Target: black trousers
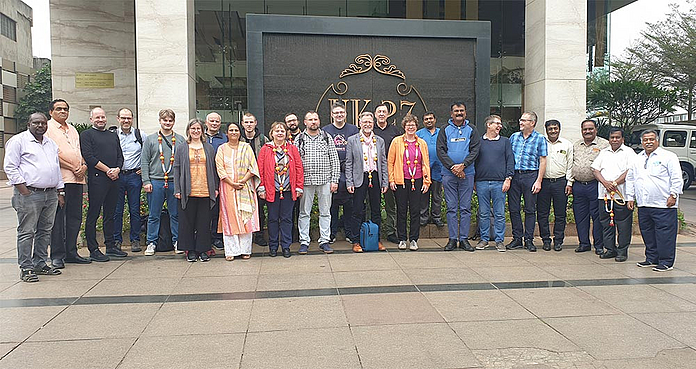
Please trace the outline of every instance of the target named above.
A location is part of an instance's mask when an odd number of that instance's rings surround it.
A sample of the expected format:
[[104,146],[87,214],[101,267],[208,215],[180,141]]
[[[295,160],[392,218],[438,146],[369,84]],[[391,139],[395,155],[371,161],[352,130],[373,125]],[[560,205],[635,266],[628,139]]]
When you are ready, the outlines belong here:
[[[398,185],[395,194],[396,199],[397,219],[396,223],[397,229],[397,236],[400,241],[415,241],[419,240],[420,222],[419,224],[421,204],[423,179],[421,178],[415,180],[415,189],[412,188],[410,180],[405,180],[405,185]],[[407,215],[410,220],[410,230],[407,238]]]
[[218,228],[219,214],[219,208],[220,200],[219,196],[218,196],[214,205],[211,211],[211,221],[210,225],[211,241],[214,242],[218,242],[222,245],[223,238],[221,233],[217,232]]
[[657,264],[672,267],[675,261],[676,247],[676,239],[678,230],[677,207],[669,208],[638,207],[638,217],[640,230],[645,246],[645,251],[646,261]]
[[[537,194],[533,194],[531,189],[538,176],[538,171],[531,171],[520,173],[516,171],[512,180],[510,188],[508,192],[508,205],[512,225],[513,237],[520,240],[524,235],[524,239],[529,240],[533,240],[534,231],[536,220],[536,210]],[[525,219],[523,226],[521,215],[521,200],[524,196],[524,207]]]
[[368,177],[368,173],[364,173],[363,183],[362,186],[355,188],[353,196],[353,214],[351,218],[350,234],[346,236],[354,242],[359,241],[360,235],[360,226],[365,220],[365,201],[368,197],[370,207],[371,221],[376,224],[381,228],[381,191],[379,177],[378,173],[373,173],[372,180],[372,187],[369,186],[370,181]]
[[[628,248],[630,244],[632,235],[632,231],[633,211],[628,209],[626,205],[613,204],[614,220],[615,226],[610,226],[610,214],[606,210],[604,200],[598,200],[599,219],[603,229],[603,240],[606,251],[611,253],[614,252],[619,256],[628,256]],[[616,234],[618,230],[618,247],[616,241]]]
[[[330,228],[331,236],[335,237],[338,231],[339,225],[342,225],[345,230],[353,213],[353,196],[344,189],[342,189],[343,192],[336,193],[332,195],[332,201],[330,210],[331,218],[331,226]],[[339,215],[339,207],[343,206],[343,215],[342,222],[340,222]]]
[[557,245],[563,243],[566,224],[567,206],[568,198],[565,193],[565,188],[567,184],[567,180],[563,177],[555,179],[550,179],[544,178],[542,181],[542,187],[540,191],[537,195],[537,220],[539,227],[540,236],[544,242],[551,242],[549,220],[551,204],[553,202],[554,215],[555,217],[553,235],[554,236],[553,243]]
[[77,249],[77,239],[80,229],[82,220],[83,184],[70,183],[66,183],[64,187],[65,191],[65,203],[63,207],[58,206],[51,236],[50,258],[53,260],[75,259],[78,254]]
[[113,181],[103,172],[98,172],[90,175],[88,181],[88,193],[89,205],[85,225],[85,235],[88,248],[91,253],[99,248],[96,237],[96,224],[103,207],[103,230],[106,248],[109,249],[115,247],[114,238],[114,222],[113,215],[115,211],[117,202],[120,179]]
[[210,210],[210,198],[194,197],[189,197],[187,201],[186,208],[182,208],[182,202],[177,200],[178,212],[178,250],[193,251],[198,254],[209,251],[211,247],[210,222],[211,221]]

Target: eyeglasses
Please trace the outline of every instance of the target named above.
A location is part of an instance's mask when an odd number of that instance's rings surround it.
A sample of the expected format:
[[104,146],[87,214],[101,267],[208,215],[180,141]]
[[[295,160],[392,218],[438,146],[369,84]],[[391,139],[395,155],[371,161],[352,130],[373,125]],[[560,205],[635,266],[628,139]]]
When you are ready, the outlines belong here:
[[532,122],[534,121],[530,119],[526,119],[520,118],[519,121],[521,123],[528,122]]
[[69,111],[69,108],[65,107],[55,107],[54,110],[57,111]]

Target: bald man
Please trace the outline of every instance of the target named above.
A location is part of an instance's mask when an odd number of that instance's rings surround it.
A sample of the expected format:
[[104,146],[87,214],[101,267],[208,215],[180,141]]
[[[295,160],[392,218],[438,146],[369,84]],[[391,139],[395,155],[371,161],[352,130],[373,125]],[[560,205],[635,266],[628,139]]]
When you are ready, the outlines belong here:
[[[90,113],[90,120],[92,124],[92,128],[82,132],[80,136],[81,153],[88,167],[88,184],[89,206],[85,223],[85,234],[88,248],[90,252],[90,261],[103,262],[109,261],[110,257],[124,257],[128,255],[116,246],[114,236],[114,220],[113,215],[115,211],[119,186],[120,174],[124,159],[118,136],[113,132],[106,129],[107,123],[106,112],[101,108],[94,108]],[[103,230],[106,247],[106,255],[100,251],[96,236],[96,224],[103,207]]]

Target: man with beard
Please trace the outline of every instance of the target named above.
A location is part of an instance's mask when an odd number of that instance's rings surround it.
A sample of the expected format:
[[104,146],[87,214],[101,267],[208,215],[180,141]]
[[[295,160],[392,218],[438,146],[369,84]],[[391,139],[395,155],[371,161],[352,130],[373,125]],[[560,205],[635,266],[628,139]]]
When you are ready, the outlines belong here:
[[[256,158],[258,159],[259,152],[261,148],[268,140],[257,128],[257,120],[253,114],[247,112],[243,115],[242,124],[244,131],[241,136],[240,140],[249,144],[254,152]],[[260,246],[267,246],[268,243],[264,235],[264,231],[265,217],[264,208],[266,205],[266,201],[260,198],[258,200],[260,230],[254,233],[253,242]]]
[[572,143],[560,136],[561,124],[558,120],[549,120],[545,122],[546,139],[548,150],[547,165],[537,203],[537,219],[543,244],[542,248],[546,251],[551,251],[551,238],[549,222],[551,203],[553,201],[554,216],[553,247],[555,251],[561,251],[565,232],[568,195],[572,194],[572,187],[567,183],[572,177],[573,148]]
[[[227,135],[220,131],[221,125],[221,115],[215,112],[211,112],[206,116],[205,125],[205,134],[204,136],[208,143],[212,145],[215,153],[217,153],[218,147],[228,141]],[[211,210],[211,239],[213,247],[218,250],[224,250],[224,247],[222,239],[222,233],[218,233],[219,207],[219,196],[218,196],[212,209]]]
[[[633,209],[629,209],[625,202],[625,182],[628,170],[635,160],[636,154],[632,149],[624,145],[623,131],[617,127],[610,127],[609,140],[610,147],[603,149],[592,164],[593,174],[600,184],[598,191],[598,200],[599,216],[603,231],[604,246],[606,250],[599,258],[604,259],[614,258],[618,262],[625,262],[628,257],[628,248],[631,241],[633,217]],[[618,248],[616,241],[616,233],[618,232]]]
[[[339,223],[343,223],[343,227],[345,234],[350,233],[346,231],[350,218],[353,213],[353,198],[348,192],[346,188],[346,148],[348,138],[358,133],[358,127],[352,124],[346,124],[346,111],[345,106],[342,102],[337,102],[332,105],[332,124],[323,128],[324,131],[332,137],[339,157],[340,165],[340,173],[338,190],[332,195],[331,214],[331,228],[330,243],[334,243],[339,226]],[[342,222],[339,222],[339,207],[343,207],[343,214]]]
[[[394,138],[402,134],[401,130],[394,124],[388,123],[389,112],[386,104],[381,104],[376,107],[375,112],[376,123],[374,126],[374,133],[383,139],[385,144],[385,151],[389,152],[390,146]],[[386,218],[380,230],[380,234],[385,234],[388,241],[397,244],[400,242],[396,234],[396,201],[394,195],[394,191],[388,188],[384,196]]]
[[339,158],[332,138],[320,129],[320,120],[317,112],[310,111],[305,114],[304,121],[306,130],[295,138],[295,143],[301,156],[304,169],[304,190],[303,195],[300,199],[300,215],[298,221],[298,225],[300,236],[300,247],[298,253],[302,255],[308,252],[310,240],[310,217],[315,195],[317,197],[319,212],[319,228],[320,232],[319,247],[325,254],[334,253],[329,243],[331,219],[330,210],[332,193],[337,192],[340,169]]
[[[296,114],[292,113],[287,113],[284,118],[284,121],[288,127],[289,130],[287,134],[287,141],[294,144],[294,138],[301,133],[299,126],[299,122]],[[295,201],[292,214],[293,222],[292,238],[292,242],[299,242],[299,238],[298,221],[300,209],[300,201]]]
[[424,127],[416,132],[416,135],[425,141],[428,146],[430,163],[431,178],[432,182],[427,192],[422,197],[420,217],[420,225],[424,226],[428,224],[430,217],[437,227],[445,226],[441,219],[442,205],[442,164],[437,155],[437,140],[440,130],[436,125],[437,124],[434,112],[428,111],[423,116]]
[[[510,249],[518,249],[523,247],[522,240],[524,236],[524,247],[530,252],[536,252],[536,247],[533,242],[536,214],[537,195],[541,189],[546,167],[547,145],[546,139],[534,129],[538,119],[535,112],[530,111],[523,113],[519,121],[520,131],[511,135],[510,139],[515,159],[515,171],[508,194],[508,205],[513,231],[513,239],[505,248]],[[522,197],[524,200],[524,207],[525,219],[523,224],[520,213]]]
[[64,268],[64,263],[89,264],[90,260],[79,255],[77,248],[77,239],[82,221],[83,188],[85,183],[87,168],[81,154],[79,134],[73,125],[66,123],[69,116],[69,105],[64,99],[54,99],[49,106],[49,113],[51,118],[48,122],[48,128],[45,135],[50,138],[58,145],[61,171],[62,176],[65,186],[65,205],[57,209],[50,240],[52,265],[57,269]]
[[[85,236],[92,261],[103,262],[109,261],[111,257],[125,257],[128,253],[121,251],[115,243],[114,234],[114,213],[116,208],[117,198],[120,182],[120,175],[124,160],[118,136],[114,133],[106,129],[107,120],[106,114],[102,108],[94,108],[90,113],[91,128],[82,132],[80,136],[80,142],[82,155],[88,167],[88,197],[89,203],[85,225]],[[106,250],[106,255],[100,251],[96,236],[96,230],[97,220],[102,210],[103,231]]]
[[672,270],[675,257],[678,222],[677,218],[678,196],[682,193],[683,181],[679,160],[676,154],[659,147],[658,134],[653,130],[646,130],[641,133],[641,140],[644,149],[633,162],[628,172],[626,190],[627,207],[631,211],[637,204],[639,226],[645,246],[645,260],[636,264],[640,267],[653,267],[652,271],[663,272]]
[[39,282],[38,275],[60,275],[61,271],[47,264],[47,250],[55,217],[56,209],[64,205],[64,185],[59,164],[58,145],[52,140],[44,135],[47,129],[47,118],[41,113],[35,113],[30,116],[27,126],[28,130],[15,135],[7,141],[5,152],[4,170],[8,177],[9,184],[14,186],[14,192],[11,203],[17,214],[17,252],[20,271],[20,279],[25,282]]
[[474,125],[470,124],[466,117],[466,105],[462,102],[454,102],[451,106],[451,116],[446,127],[441,129],[437,139],[437,155],[442,164],[444,194],[447,206],[447,216],[449,239],[444,251],[452,251],[459,247],[467,251],[474,251],[468,240],[471,217],[471,201],[473,193],[475,170],[475,161],[479,152],[480,137]]
[[599,221],[599,211],[597,199],[598,183],[594,176],[591,165],[603,149],[609,147],[609,142],[605,139],[597,136],[597,127],[595,121],[588,119],[581,122],[581,127],[583,138],[573,144],[573,165],[571,186],[573,195],[573,208],[579,244],[574,252],[583,252],[590,251],[592,247],[590,241],[590,217],[592,221],[592,232],[596,254],[600,256],[603,252],[603,231]]

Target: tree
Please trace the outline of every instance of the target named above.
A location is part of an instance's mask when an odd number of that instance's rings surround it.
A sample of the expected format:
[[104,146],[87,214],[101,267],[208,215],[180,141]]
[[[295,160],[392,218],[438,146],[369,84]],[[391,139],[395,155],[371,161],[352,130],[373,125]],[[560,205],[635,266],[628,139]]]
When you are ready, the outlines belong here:
[[52,92],[51,69],[50,63],[48,63],[37,72],[31,82],[27,84],[24,89],[25,95],[20,99],[19,104],[15,112],[15,116],[19,126],[25,126],[23,123],[27,122],[31,114],[37,112],[42,112],[48,116],[48,112],[49,104],[52,99]]
[[641,32],[642,37],[637,46],[628,49],[629,55],[637,60],[641,67],[659,77],[661,86],[673,89],[676,93],[677,105],[687,110],[689,121],[693,120],[694,106],[694,101],[696,90],[696,2],[689,0],[690,9],[681,12],[677,5],[671,4],[671,12],[664,21],[653,23],[648,23],[647,29]]
[[593,116],[608,116],[608,123],[622,128],[628,135],[632,132],[634,125],[647,124],[668,113],[674,111],[673,107],[677,100],[675,92],[661,87],[655,86],[649,82],[633,79],[614,79],[606,78],[588,83],[588,111],[594,112]]

